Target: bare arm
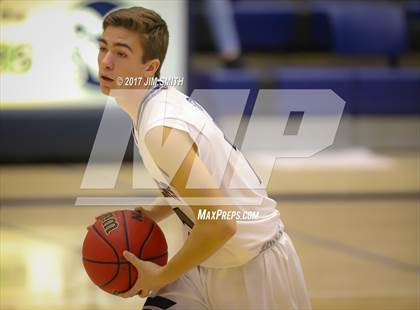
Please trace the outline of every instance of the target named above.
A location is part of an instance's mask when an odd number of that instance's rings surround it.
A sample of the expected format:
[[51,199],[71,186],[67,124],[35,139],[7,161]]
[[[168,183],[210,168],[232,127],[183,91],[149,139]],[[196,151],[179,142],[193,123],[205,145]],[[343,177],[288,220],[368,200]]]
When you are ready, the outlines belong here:
[[[173,131],[172,135],[168,143],[172,143],[177,147],[173,151],[187,154],[180,167],[176,167],[177,163],[170,160],[170,153],[171,146],[169,145],[165,152],[162,151],[160,135],[162,135],[162,130],[158,129],[151,133],[146,139],[146,144],[150,145],[149,150],[159,167],[170,175],[174,175],[171,184],[177,191],[180,196],[184,198],[193,197],[212,198],[225,196],[223,192],[219,189],[206,167],[197,154],[197,147],[192,142],[187,134],[181,131],[165,127],[163,131],[163,140],[165,141]],[[197,220],[189,236],[182,248],[179,251],[170,261],[165,268],[165,273],[171,283],[184,273],[207,259],[225,244],[236,233],[236,222],[233,218],[232,220]],[[205,209],[209,211],[215,210],[215,206],[203,205],[198,206],[190,206],[197,219],[198,209]],[[187,186],[188,181],[195,185],[194,181],[199,179],[200,188],[189,189]],[[217,208],[227,211],[231,208],[223,206],[218,206]]]
[[[141,297],[146,297],[150,290],[156,290],[174,281],[184,273],[203,262],[224,245],[236,232],[236,220],[197,220],[187,240],[179,251],[163,268],[150,263],[141,261],[132,254],[125,254],[126,259],[135,265],[140,275],[134,287],[120,296],[125,297],[130,297],[140,292]],[[167,144],[163,152],[162,147],[162,126],[150,131],[146,137],[146,144],[157,165],[170,176],[173,176],[171,184],[182,198],[195,197],[209,198],[220,197],[225,197],[224,193],[217,187],[211,175],[197,154],[197,147],[192,142],[188,134],[178,130],[163,127],[163,143],[168,138]],[[201,206],[190,206],[196,217],[199,209],[214,210],[215,206],[207,205]],[[188,189],[186,185],[188,181],[199,180],[200,188]],[[174,154],[186,154],[180,166],[174,159]],[[216,207],[227,211],[232,209],[225,206]]]
[[157,197],[155,201],[154,200],[154,205],[150,207],[144,207],[142,206],[135,208],[135,211],[141,212],[145,214],[149,217],[153,219],[156,223],[158,223],[166,218],[172,214],[173,214],[172,208],[168,205],[165,198],[163,197]]

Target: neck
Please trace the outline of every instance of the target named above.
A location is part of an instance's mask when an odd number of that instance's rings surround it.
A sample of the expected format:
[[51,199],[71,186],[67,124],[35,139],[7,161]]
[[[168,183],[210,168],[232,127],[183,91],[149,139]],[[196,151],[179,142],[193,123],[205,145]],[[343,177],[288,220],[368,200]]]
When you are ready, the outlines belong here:
[[144,98],[150,87],[148,87],[144,89],[117,90],[116,92],[115,98],[119,106],[128,114],[135,126],[137,126],[137,119],[138,113],[140,109]]

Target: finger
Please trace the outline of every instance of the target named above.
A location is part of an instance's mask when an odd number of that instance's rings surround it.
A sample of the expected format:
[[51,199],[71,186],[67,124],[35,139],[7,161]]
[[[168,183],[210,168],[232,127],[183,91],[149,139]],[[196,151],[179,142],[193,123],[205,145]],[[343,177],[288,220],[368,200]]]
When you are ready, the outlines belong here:
[[145,298],[149,296],[150,292],[148,289],[144,289],[139,292],[140,297]]
[[123,255],[127,261],[131,263],[137,267],[139,259],[132,253],[128,251],[124,251],[123,254]]
[[123,254],[123,255],[127,261],[128,261],[135,266],[138,272],[140,273],[143,268],[143,266],[144,262],[137,257],[137,256],[132,253],[128,251],[124,251]]
[[140,295],[141,289],[139,293],[139,291],[132,291],[132,289],[129,290],[129,291],[122,293],[117,296],[119,296],[123,298],[128,298],[132,297],[136,295]]
[[149,210],[148,210],[143,207],[138,207],[134,209],[134,211],[140,213],[144,216],[146,216],[152,218],[152,216]]
[[138,259],[134,254],[130,252],[125,250],[124,252],[123,250],[123,255],[126,260],[131,263],[135,265],[137,263]]
[[140,283],[136,282],[136,283],[132,288],[127,291],[120,294],[118,295],[123,298],[128,298],[132,297],[136,295],[140,295],[142,291],[141,288]]

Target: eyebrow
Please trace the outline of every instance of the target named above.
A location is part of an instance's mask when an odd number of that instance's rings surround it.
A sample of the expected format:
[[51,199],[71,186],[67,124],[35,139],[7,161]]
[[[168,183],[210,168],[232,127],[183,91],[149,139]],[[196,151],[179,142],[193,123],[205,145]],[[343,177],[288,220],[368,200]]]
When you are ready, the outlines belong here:
[[[115,46],[124,47],[128,49],[133,53],[133,50],[132,49],[128,44],[120,42],[117,42],[112,45]],[[108,42],[103,38],[99,38],[99,42],[101,42],[107,45],[108,45]]]

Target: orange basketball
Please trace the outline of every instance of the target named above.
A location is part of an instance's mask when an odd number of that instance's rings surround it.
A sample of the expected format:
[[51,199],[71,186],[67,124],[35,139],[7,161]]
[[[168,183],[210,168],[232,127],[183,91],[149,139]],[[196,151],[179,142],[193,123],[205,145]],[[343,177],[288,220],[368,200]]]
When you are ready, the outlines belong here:
[[88,227],[88,231],[84,241],[82,251],[84,268],[92,281],[103,290],[112,294],[117,294],[129,290],[134,284],[137,278],[137,269],[123,257],[123,251],[127,250],[133,253],[143,260],[150,261],[162,266],[166,264],[168,256],[167,245],[163,232],[155,222],[144,214],[135,211],[127,210],[110,212],[99,216],[94,224]]

